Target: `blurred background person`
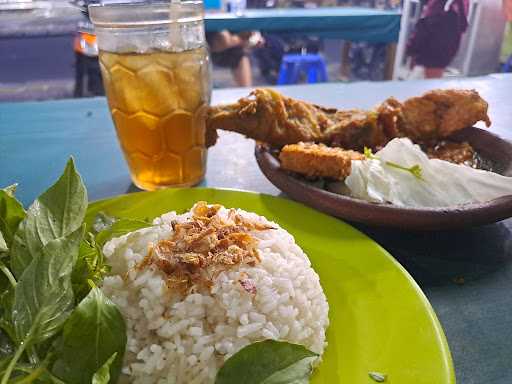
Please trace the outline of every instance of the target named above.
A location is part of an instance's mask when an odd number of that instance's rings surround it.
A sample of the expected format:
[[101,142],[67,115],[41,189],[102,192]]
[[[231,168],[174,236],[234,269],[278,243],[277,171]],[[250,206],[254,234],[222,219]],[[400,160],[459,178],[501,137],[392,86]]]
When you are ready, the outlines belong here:
[[406,54],[412,58],[412,67],[419,65],[425,67],[425,78],[438,78],[442,77],[445,69],[455,56],[459,48],[462,36],[468,26],[467,16],[469,7],[469,0],[422,0],[424,6],[422,16],[417,23],[414,31],[407,44]]
[[512,0],[503,0],[503,11],[507,20],[506,28],[505,30],[502,48],[501,55],[502,70],[505,72],[512,72]]
[[237,34],[225,30],[220,32],[207,33],[206,37],[210,48],[212,63],[217,66],[230,68],[232,72],[235,83],[239,86],[244,87],[249,87],[253,85],[252,74],[252,70],[250,58],[250,49],[256,47],[260,47],[264,45],[264,40],[259,32],[245,32]]

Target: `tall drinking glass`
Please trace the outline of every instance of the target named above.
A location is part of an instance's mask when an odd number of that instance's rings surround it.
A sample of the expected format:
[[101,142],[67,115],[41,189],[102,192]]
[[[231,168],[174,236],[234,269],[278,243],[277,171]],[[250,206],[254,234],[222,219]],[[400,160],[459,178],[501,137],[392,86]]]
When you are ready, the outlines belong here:
[[202,180],[206,171],[205,120],[211,94],[209,62],[205,39],[202,2],[196,1],[176,2],[123,4],[91,5],[89,11],[97,35],[101,71],[109,106],[120,143],[131,173],[132,180],[140,189],[151,190],[173,186],[191,186]]

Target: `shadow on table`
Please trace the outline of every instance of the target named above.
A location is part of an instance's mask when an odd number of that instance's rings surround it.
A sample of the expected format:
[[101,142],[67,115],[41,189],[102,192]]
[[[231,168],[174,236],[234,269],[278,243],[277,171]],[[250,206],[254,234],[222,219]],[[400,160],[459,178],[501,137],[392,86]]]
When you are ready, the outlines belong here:
[[512,268],[512,219],[499,223],[467,229],[454,231],[422,232],[409,232],[392,229],[376,229],[357,224],[355,226],[376,241],[392,254],[411,274],[421,286],[436,286],[450,284],[457,284],[461,285],[477,280],[491,278],[493,274],[506,268]]
[[135,184],[131,183],[128,187],[125,193],[129,193],[142,192],[143,190],[137,187]]

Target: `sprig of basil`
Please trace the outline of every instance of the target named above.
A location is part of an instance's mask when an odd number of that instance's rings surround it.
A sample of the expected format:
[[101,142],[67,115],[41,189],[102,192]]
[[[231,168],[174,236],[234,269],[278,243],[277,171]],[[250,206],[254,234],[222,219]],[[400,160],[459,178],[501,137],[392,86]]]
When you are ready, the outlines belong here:
[[115,237],[118,237],[133,231],[150,226],[150,222],[140,220],[111,217],[103,213],[99,213],[94,222],[101,222],[93,227],[100,229],[98,232],[88,232],[80,244],[80,251],[78,261],[72,275],[73,289],[76,297],[79,301],[84,298],[90,290],[89,281],[93,281],[95,284],[99,283],[105,274],[109,272],[109,267],[105,262],[102,250],[105,243]]
[[109,365],[109,374],[114,383],[117,379],[120,372],[126,344],[126,327],[123,317],[115,305],[102,292],[99,288],[93,288],[88,295],[76,308],[65,324],[61,344],[57,350],[57,359],[52,370],[53,374],[67,382],[75,384],[90,384],[94,375],[113,354],[117,356]]
[[69,159],[63,173],[56,183],[34,201],[30,207],[25,218],[21,222],[14,236],[11,252],[11,266],[15,276],[19,278],[34,258],[41,255],[43,247],[50,241],[65,237],[80,228],[83,222],[87,207],[87,192],[80,176],[76,171],[73,159]]
[[[23,382],[70,384],[115,382],[120,373],[126,342],[126,331],[123,318],[113,303],[105,297],[98,288],[91,289],[86,285],[89,279],[100,279],[106,267],[101,254],[94,238],[83,239],[83,222],[87,206],[87,193],[71,159],[58,181],[37,199],[26,212],[13,196],[14,188],[0,191],[0,252],[7,256],[1,263],[0,286],[2,290],[0,294],[0,383],[5,384],[13,380]],[[90,260],[94,260],[94,270],[85,269],[80,281],[84,300],[75,300],[72,277],[80,266],[87,265]],[[66,370],[59,369],[59,364],[66,363]]]
[[216,379],[215,384],[236,384],[240,383],[249,384],[307,384],[312,371],[312,363],[318,358],[318,354],[308,350],[304,346],[290,343],[271,340],[265,340],[265,341],[253,343],[245,347],[228,359],[218,372]]

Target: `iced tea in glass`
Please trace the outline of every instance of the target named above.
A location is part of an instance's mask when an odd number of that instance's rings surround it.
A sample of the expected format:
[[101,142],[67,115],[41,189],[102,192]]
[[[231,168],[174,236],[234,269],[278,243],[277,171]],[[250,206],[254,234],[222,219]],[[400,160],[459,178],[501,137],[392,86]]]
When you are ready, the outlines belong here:
[[204,176],[206,167],[205,124],[206,112],[210,99],[210,83],[208,54],[205,44],[201,2],[182,2],[177,5],[170,3],[90,6],[90,12],[98,37],[100,65],[109,106],[121,146],[129,167],[133,181],[140,188],[150,190],[172,186],[189,186],[198,183]]

